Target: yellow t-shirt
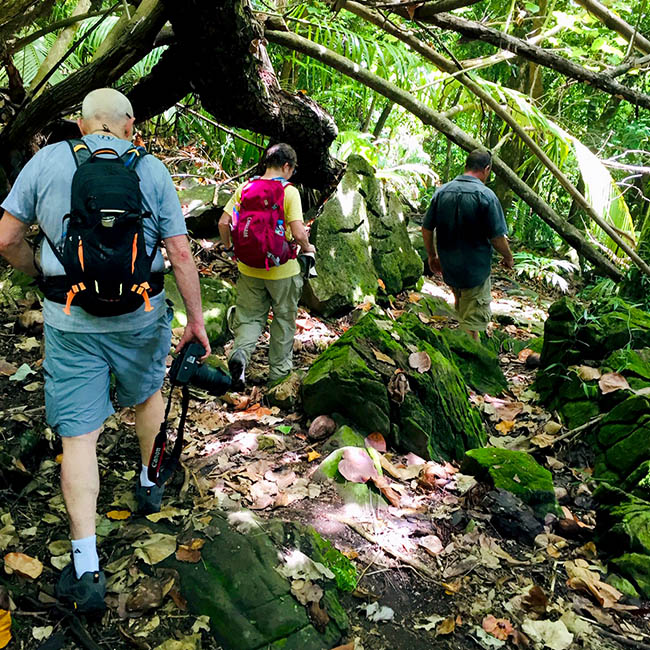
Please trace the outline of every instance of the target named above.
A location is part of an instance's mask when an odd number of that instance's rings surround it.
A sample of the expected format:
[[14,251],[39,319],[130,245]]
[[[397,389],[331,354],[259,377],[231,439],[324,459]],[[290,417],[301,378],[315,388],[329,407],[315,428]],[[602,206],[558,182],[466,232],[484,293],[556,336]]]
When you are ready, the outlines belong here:
[[[270,280],[275,280],[289,278],[300,273],[300,267],[296,259],[292,259],[281,265],[272,267],[268,270],[248,266],[238,261],[239,272],[247,276]],[[284,204],[285,223],[288,225],[291,221],[303,220],[301,201],[298,190],[292,185],[287,185],[285,189]],[[239,208],[242,189],[247,185],[249,181],[239,186],[223,210],[232,217],[234,208]],[[285,235],[288,241],[292,240],[291,228],[287,226]]]

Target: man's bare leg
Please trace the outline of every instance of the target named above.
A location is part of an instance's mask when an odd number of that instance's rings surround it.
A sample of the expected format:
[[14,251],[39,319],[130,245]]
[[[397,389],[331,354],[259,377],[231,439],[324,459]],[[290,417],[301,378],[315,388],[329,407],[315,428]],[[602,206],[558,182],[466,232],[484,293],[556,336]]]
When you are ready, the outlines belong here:
[[62,437],[63,453],[63,458],[61,466],[61,485],[64,499],[70,523],[70,531],[72,539],[79,539],[95,535],[95,521],[97,498],[99,491],[99,477],[96,452],[96,446],[101,428],[86,434],[73,437]]
[[140,449],[141,457],[141,461],[143,465],[148,465],[155,438],[159,430],[164,418],[164,403],[160,389],[158,390],[145,401],[135,406],[135,427]]

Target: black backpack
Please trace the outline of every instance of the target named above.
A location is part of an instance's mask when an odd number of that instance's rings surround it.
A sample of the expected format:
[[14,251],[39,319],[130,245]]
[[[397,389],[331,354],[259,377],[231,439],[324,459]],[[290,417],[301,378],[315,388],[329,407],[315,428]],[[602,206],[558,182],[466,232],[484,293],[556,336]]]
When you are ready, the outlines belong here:
[[62,231],[66,237],[58,248],[45,236],[55,254],[65,269],[65,276],[44,278],[44,293],[48,299],[65,304],[64,312],[69,315],[72,302],[94,316],[114,316],[136,311],[144,302],[146,311],[152,310],[149,298],[162,290],[162,274],[151,274],[151,266],[160,242],[147,254],[142,220],[152,217],[150,213],[144,211],[138,175],[135,170],[137,163],[146,153],[143,148],[133,147],[121,156],[111,148],[101,148],[91,153],[83,140],[70,140],[69,144],[77,165],[71,187],[71,212],[63,217]]

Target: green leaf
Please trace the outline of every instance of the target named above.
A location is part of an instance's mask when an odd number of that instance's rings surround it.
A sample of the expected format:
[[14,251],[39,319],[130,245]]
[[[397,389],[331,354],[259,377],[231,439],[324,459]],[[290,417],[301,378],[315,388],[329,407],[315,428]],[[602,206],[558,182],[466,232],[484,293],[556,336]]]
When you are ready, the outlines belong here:
[[9,377],[9,381],[22,381],[28,376],[37,373],[33,370],[32,370],[28,364],[24,363],[18,369],[13,375]]
[[285,435],[288,435],[292,430],[292,426],[288,425],[280,425],[275,427],[275,431],[276,430]]

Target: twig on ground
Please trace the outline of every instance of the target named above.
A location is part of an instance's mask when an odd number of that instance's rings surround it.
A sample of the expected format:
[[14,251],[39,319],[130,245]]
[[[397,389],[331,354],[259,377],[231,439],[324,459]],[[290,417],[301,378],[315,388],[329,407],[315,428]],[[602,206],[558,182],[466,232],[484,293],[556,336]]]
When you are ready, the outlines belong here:
[[598,631],[599,633],[620,643],[631,647],[638,648],[644,650],[650,650],[650,644],[645,643],[641,641],[634,640],[625,636],[613,633],[599,626]]
[[355,522],[341,518],[336,518],[337,521],[349,527],[358,534],[371,543],[381,548],[384,552],[421,573],[432,581],[439,582],[439,577],[435,575],[433,571],[422,562],[394,550],[382,543],[375,537],[371,534],[367,532],[359,525]]
[[0,419],[10,415],[18,413],[25,415],[32,415],[45,410],[45,405],[26,410],[22,410],[26,408],[26,404],[22,406],[14,407],[0,411]]
[[586,429],[597,423],[604,418],[605,414],[600,414],[600,415],[581,425],[564,433],[553,440],[550,446],[552,446],[566,439],[571,438],[575,436]]

